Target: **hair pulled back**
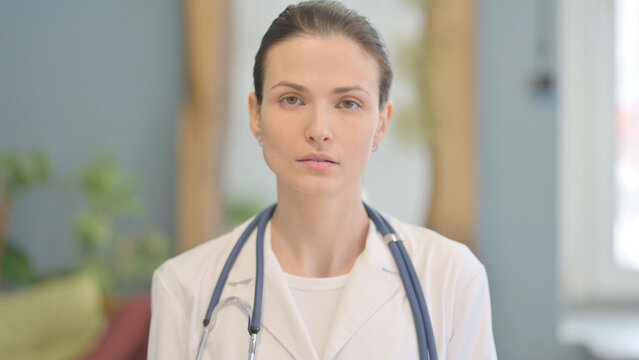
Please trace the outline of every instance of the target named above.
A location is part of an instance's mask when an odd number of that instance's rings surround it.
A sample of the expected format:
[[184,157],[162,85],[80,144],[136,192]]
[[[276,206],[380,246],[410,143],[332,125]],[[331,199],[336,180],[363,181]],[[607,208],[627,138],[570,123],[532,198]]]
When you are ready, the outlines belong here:
[[258,51],[255,57],[255,62],[253,72],[255,92],[258,104],[262,104],[262,98],[264,74],[268,52],[274,45],[296,36],[309,35],[329,36],[342,35],[354,41],[376,60],[379,70],[379,105],[381,109],[388,99],[391,82],[393,76],[387,47],[381,35],[368,19],[337,1],[305,1],[295,5],[289,5],[272,23],[263,37]]

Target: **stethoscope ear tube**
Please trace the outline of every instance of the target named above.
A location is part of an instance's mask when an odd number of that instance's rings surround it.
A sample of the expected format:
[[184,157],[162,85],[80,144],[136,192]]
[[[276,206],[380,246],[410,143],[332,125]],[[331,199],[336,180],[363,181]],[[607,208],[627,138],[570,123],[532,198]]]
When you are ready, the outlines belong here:
[[[235,296],[231,296],[218,303],[211,315],[210,321],[207,326],[204,326],[197,353],[196,360],[200,360],[204,350],[208,336],[210,332],[215,326],[217,322],[218,316],[221,309],[225,307],[232,302],[236,302],[240,304],[240,308],[245,314],[248,317],[250,325],[251,317],[251,306],[246,302],[240,298]],[[249,346],[249,353],[252,349],[254,353],[255,346]],[[254,345],[253,336],[252,334],[251,341],[251,345]],[[250,360],[250,354],[249,357]]]
[[209,327],[205,326],[202,334],[198,348],[198,351],[196,355],[196,360],[200,360],[205,348],[206,342],[209,332]]

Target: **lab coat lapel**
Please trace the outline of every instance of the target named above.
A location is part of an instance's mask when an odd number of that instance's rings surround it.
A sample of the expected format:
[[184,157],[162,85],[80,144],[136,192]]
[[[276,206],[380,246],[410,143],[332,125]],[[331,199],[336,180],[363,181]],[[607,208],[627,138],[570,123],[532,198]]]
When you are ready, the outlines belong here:
[[[374,224],[370,221],[365,250],[358,258],[350,274],[336,313],[325,351],[325,358],[330,359],[334,357],[369,319],[394,296],[399,293],[402,285],[392,256],[385,242],[377,232]],[[307,330],[289,289],[279,264],[272,251],[269,222],[265,234],[265,268],[262,325],[263,329],[267,331],[296,359],[318,359]],[[236,296],[252,305],[254,293],[255,261],[255,242],[256,236],[254,232],[240,253],[230,274],[223,297]],[[258,352],[262,348],[258,339]]]
[[289,352],[294,359],[308,359],[319,360],[313,346],[310,336],[287,283],[280,265],[272,251],[270,239],[270,226],[269,226],[265,240],[265,267],[269,270],[265,272],[264,293],[263,327],[273,335]]
[[332,359],[370,318],[394,296],[399,292],[401,286],[396,277],[397,270],[391,255],[385,243],[371,221],[365,249],[357,260],[350,274],[339,305],[326,347],[325,358]]
[[[302,359],[317,360],[317,355],[314,350],[310,337],[284,277],[279,263],[272,252],[270,237],[270,221],[265,231],[265,265],[262,319],[262,332],[258,337],[258,353],[266,347],[260,344],[265,335],[263,331],[267,331],[296,359]],[[238,257],[235,265],[229,276],[228,284],[229,288],[225,296],[237,296],[252,305],[254,300],[255,274],[255,254],[256,237],[255,232],[248,240]]]

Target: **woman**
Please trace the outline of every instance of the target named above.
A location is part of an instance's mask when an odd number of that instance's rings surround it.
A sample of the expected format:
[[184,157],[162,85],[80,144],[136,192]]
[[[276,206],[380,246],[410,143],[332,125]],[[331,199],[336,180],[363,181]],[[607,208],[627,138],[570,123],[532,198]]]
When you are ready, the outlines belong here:
[[[337,2],[304,2],[287,8],[272,24],[263,38],[255,60],[254,75],[255,92],[249,95],[250,129],[262,148],[266,162],[277,177],[277,206],[264,231],[264,276],[261,330],[256,345],[257,359],[418,359],[417,327],[397,266],[385,241],[369,217],[361,199],[362,176],[372,152],[382,143],[393,112],[392,104],[388,98],[392,75],[387,49],[381,37],[368,20]],[[406,224],[386,216],[403,241],[417,273],[429,311],[436,349],[440,359],[496,359],[492,332],[488,287],[484,268],[466,247],[424,228]],[[195,358],[201,339],[204,318],[215,286],[232,249],[248,225],[248,221],[231,232],[167,261],[155,272],[152,291],[153,311],[148,356],[153,359]],[[256,275],[256,235],[253,231],[231,269],[209,325],[214,325],[203,345],[203,359],[237,359],[246,357],[249,350],[247,315],[254,303]]]

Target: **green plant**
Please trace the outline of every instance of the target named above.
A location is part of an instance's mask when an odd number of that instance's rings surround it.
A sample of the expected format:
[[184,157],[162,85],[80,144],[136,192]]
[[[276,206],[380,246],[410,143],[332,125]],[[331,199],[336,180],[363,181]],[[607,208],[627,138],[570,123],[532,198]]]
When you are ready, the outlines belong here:
[[[138,289],[149,284],[153,271],[169,254],[167,236],[144,220],[142,203],[136,193],[136,188],[131,176],[124,171],[112,157],[102,156],[93,161],[80,173],[78,183],[85,200],[85,207],[74,215],[73,230],[80,252],[80,260],[79,267],[89,270],[97,279],[103,290],[107,292],[117,292]],[[19,195],[36,186],[50,182],[52,177],[51,162],[47,154],[41,150],[36,150],[26,154],[18,153],[8,153],[0,156],[0,275],[2,282],[15,286],[32,283],[37,279],[27,255],[17,246],[9,241],[10,212],[12,204]]]
[[42,185],[49,181],[51,174],[50,158],[43,150],[35,150],[28,154],[8,153],[0,156],[0,276],[3,282],[14,284],[28,283],[35,280],[35,276],[28,258],[20,248],[13,244],[9,243],[10,211],[13,203],[18,196],[32,187]]
[[136,195],[134,182],[112,158],[103,156],[91,163],[80,175],[80,185],[86,200],[86,207],[75,215],[74,224],[74,233],[79,245],[82,257],[81,266],[89,270],[95,275],[105,292],[120,292],[137,288],[149,282],[153,270],[168,256],[168,238],[160,231],[146,224],[141,215],[143,211],[140,199]]

